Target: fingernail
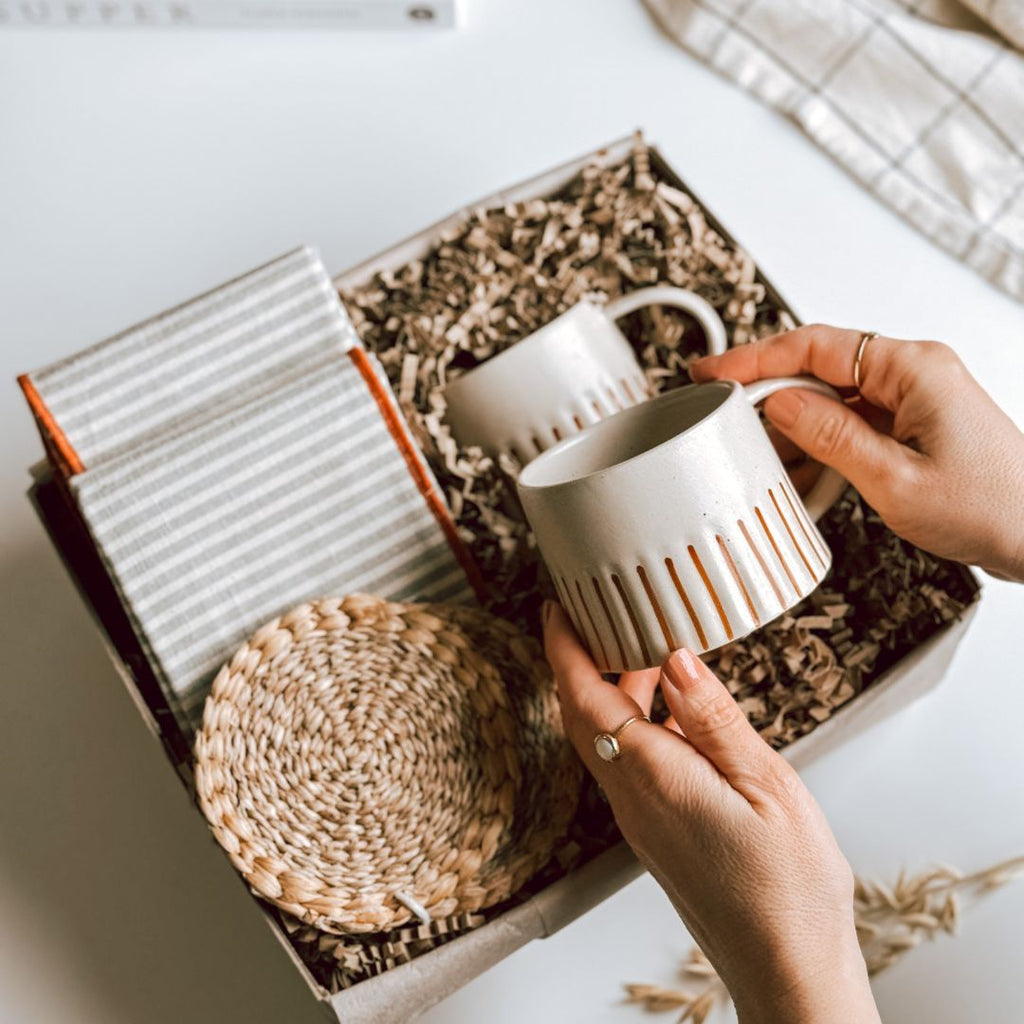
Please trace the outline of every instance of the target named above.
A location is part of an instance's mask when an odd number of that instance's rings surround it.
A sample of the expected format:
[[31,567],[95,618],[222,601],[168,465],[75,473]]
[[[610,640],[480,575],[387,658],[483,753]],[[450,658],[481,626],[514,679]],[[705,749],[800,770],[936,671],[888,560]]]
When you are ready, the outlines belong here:
[[805,406],[806,400],[799,390],[790,388],[776,393],[769,398],[765,406],[765,412],[770,421],[783,428],[791,427],[797,420]]
[[698,658],[688,649],[683,648],[672,653],[663,666],[663,673],[673,687],[684,695],[701,680],[701,664]]
[[545,599],[542,604],[541,609],[541,619],[542,625],[547,625],[556,603],[549,599]]

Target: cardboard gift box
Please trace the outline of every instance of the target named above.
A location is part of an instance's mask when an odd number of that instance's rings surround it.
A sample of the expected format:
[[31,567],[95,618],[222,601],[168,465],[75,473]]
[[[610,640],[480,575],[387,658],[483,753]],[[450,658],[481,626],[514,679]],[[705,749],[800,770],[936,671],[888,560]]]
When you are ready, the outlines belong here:
[[315,4],[300,4],[285,0],[0,0],[0,27],[165,28],[310,28],[420,31],[441,28],[448,29],[460,26],[461,14],[458,0],[322,0]]
[[[448,995],[531,940],[549,936],[638,876],[642,869],[625,844],[620,842],[487,922],[415,958],[333,994],[321,985],[296,951],[278,917],[257,900],[256,905],[327,1014],[347,1023],[405,1021]],[[159,740],[171,765],[194,796],[189,738],[147,662],[128,614],[86,527],[70,502],[62,475],[44,463],[35,468],[31,499],[105,641],[110,657],[151,733]],[[957,620],[950,621],[889,667],[865,689],[818,726],[786,747],[783,753],[798,769],[912,702],[938,684],[975,611],[980,587],[969,569],[957,567],[967,607]],[[557,193],[600,152],[611,163],[629,156],[633,140],[625,139],[477,202],[336,277],[333,284],[342,292],[368,283],[376,274],[397,269],[425,255],[440,239],[480,207],[509,204]],[[655,149],[650,151],[651,164],[661,178],[681,190],[685,185]],[[780,309],[791,312],[777,291],[759,274],[758,279]],[[728,242],[731,236],[705,211],[709,224]]]

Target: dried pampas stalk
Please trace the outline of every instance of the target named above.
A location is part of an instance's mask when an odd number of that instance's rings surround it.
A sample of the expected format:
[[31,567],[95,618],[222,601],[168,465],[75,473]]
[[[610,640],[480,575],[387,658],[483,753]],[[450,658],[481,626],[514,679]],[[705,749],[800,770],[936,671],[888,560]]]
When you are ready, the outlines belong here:
[[684,980],[701,988],[695,993],[641,984],[626,984],[625,988],[627,993],[626,1002],[641,1004],[644,1010],[651,1012],[681,1009],[682,1013],[677,1019],[677,1024],[688,1022],[703,1024],[715,1006],[729,998],[727,990],[703,952],[695,947],[690,952],[680,971]]
[[964,894],[978,896],[1000,887],[1024,874],[1024,855],[968,875],[955,868],[941,865],[908,879],[902,872],[892,888],[870,880],[856,879],[854,903],[857,932],[869,974],[874,975],[893,965],[924,939],[933,939],[941,932],[955,934],[960,910],[959,897]]
[[[856,879],[854,902],[856,929],[869,976],[873,976],[892,966],[925,939],[933,939],[940,933],[955,934],[960,912],[960,897],[984,895],[1024,875],[1024,856],[1019,856],[967,875],[955,867],[940,865],[911,877],[902,872],[892,887],[872,880]],[[701,950],[693,948],[681,968],[683,978],[700,986],[698,991],[669,989],[647,984],[625,984],[626,1002],[638,1004],[647,1012],[682,1010],[677,1023],[703,1024],[715,1006],[728,1000],[728,991]]]

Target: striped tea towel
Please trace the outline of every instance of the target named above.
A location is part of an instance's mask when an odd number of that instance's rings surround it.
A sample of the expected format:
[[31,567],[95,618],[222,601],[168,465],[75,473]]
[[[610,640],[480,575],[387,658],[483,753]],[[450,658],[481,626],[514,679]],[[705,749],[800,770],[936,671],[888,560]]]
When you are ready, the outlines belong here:
[[953,0],[643,0],[667,33],[695,56],[794,120],[808,135],[874,193],[934,241],[1012,295],[1024,302],[1024,54],[1011,43],[1022,24],[1020,0],[969,0],[993,19],[988,25]]
[[[203,698],[217,669],[252,632],[269,619],[312,597],[364,591],[402,600],[462,601],[471,598],[466,576],[399,446],[377,398],[388,384],[377,362],[360,349],[327,368],[319,367],[245,406],[235,407],[189,431],[148,442],[72,478],[70,486],[170,702],[194,728],[200,722]],[[431,477],[421,459],[415,472]]]
[[314,249],[301,248],[195,299],[57,363],[23,377],[20,381],[47,440],[67,475],[97,467],[151,438],[184,433],[228,408],[239,407],[318,366],[330,364],[359,340]]

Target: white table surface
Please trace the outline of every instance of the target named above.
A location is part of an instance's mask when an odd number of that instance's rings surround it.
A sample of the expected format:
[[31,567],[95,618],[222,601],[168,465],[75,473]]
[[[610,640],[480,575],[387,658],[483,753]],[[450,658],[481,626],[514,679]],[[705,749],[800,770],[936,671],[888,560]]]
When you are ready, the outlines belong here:
[[[802,316],[904,336],[945,338],[1018,422],[1024,422],[1023,309],[932,246],[868,196],[789,125],[692,61],[656,32],[637,0],[470,0],[465,30],[435,35],[0,32],[0,471],[0,650],[0,1020],[94,1023],[317,1021],[319,1012],[204,829],[114,675],[91,624],[22,494],[40,445],[12,378],[163,309],[300,242],[317,243],[331,269],[342,269],[466,202],[644,125],[680,172],[752,251]],[[1024,589],[988,580],[980,612],[940,691],[815,765],[806,775],[856,870],[886,876],[939,859],[972,868],[1024,851],[1024,689],[1021,666]],[[642,1021],[642,1012],[618,1004],[623,980],[669,982],[690,941],[655,884],[645,877],[552,939],[528,947],[428,1014],[430,1022]],[[971,909],[959,937],[922,947],[876,984],[886,1022],[1019,1024],[1024,1004],[1024,882]]]

